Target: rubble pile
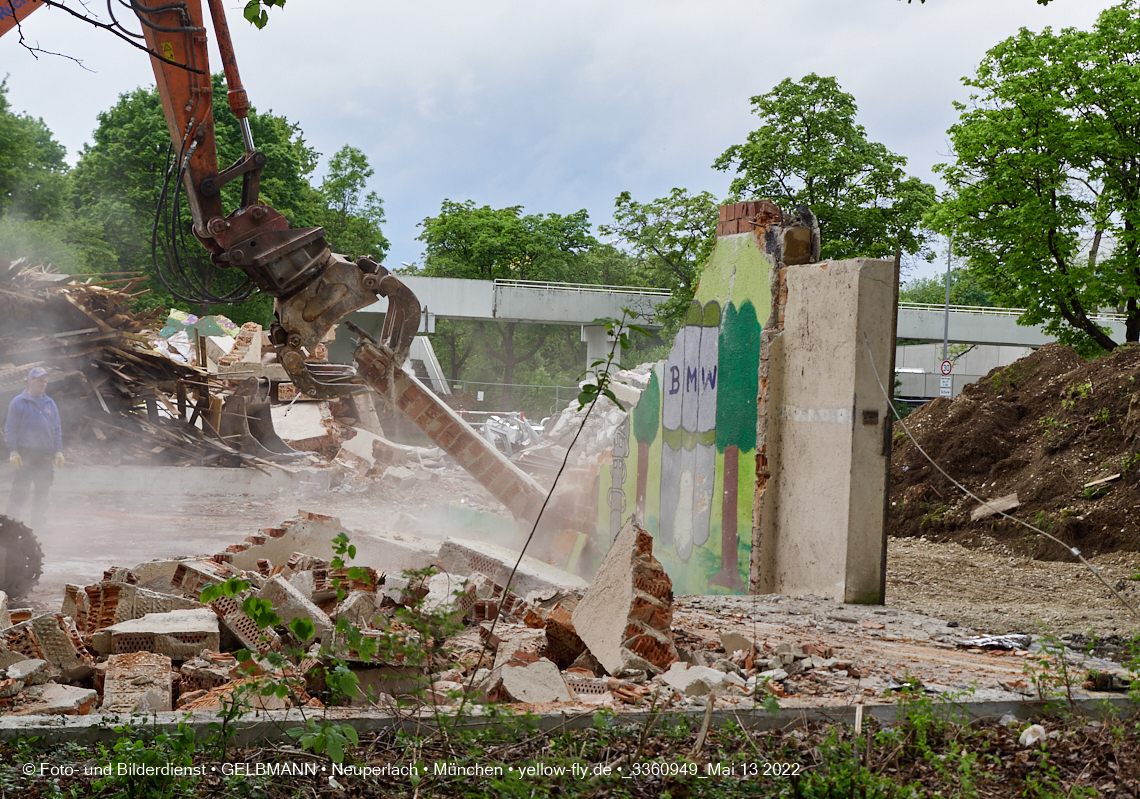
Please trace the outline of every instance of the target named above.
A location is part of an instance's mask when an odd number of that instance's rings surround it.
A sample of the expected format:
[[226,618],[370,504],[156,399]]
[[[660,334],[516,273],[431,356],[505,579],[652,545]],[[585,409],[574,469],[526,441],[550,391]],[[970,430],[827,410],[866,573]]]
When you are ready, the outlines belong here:
[[13,262],[0,257],[0,399],[5,403],[25,388],[28,370],[39,365],[50,369],[50,393],[61,408],[68,460],[98,464],[153,463],[176,465],[253,465],[256,461],[210,434],[208,421],[220,412],[225,386],[202,369],[155,347],[163,320],[160,310],[136,315],[129,304],[147,291],[131,293],[143,276],[104,280],[96,276],[80,282],[45,265],[31,266],[24,258]]
[[[430,541],[395,533],[349,534],[357,553],[353,569],[335,567],[336,537],[347,532],[336,518],[301,510],[297,516],[210,555],[111,567],[93,586],[67,585],[59,614],[12,609],[0,594],[0,711],[16,715],[216,711],[246,685],[259,689],[242,693],[256,707],[268,710],[336,703],[378,709],[521,703],[533,710],[576,707],[701,706],[710,702],[747,707],[775,696],[783,702],[882,702],[903,685],[941,693],[978,685],[978,698],[1021,698],[1031,689],[1022,673],[1034,647],[1028,636],[985,639],[945,622],[891,609],[847,606],[811,597],[673,597],[671,581],[652,554],[652,538],[631,520],[621,529],[592,584],[544,563],[524,558],[509,590],[502,588],[518,552],[473,541]],[[361,689],[354,698],[330,693],[326,672],[335,657],[344,662]],[[235,594],[203,598],[203,590],[238,577],[248,586]],[[399,562],[413,569],[444,569],[426,577],[398,577],[378,569]],[[1113,675],[1114,685],[1127,685],[1131,676],[1113,664],[1097,663],[1096,671]],[[276,617],[263,630],[255,618],[268,607]],[[289,690],[261,695],[267,682],[287,686]]]

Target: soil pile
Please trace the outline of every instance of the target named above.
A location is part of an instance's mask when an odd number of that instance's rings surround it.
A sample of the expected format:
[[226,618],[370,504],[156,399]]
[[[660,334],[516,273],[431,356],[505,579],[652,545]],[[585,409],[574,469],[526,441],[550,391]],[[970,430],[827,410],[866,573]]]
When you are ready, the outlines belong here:
[[[995,369],[951,400],[941,397],[920,408],[904,421],[922,449],[950,475],[985,500],[1016,494],[1021,505],[1010,514],[1038,526],[1089,556],[1107,552],[1140,550],[1140,346],[1126,346],[1088,363],[1067,346],[1051,344],[1006,367]],[[971,511],[979,504],[963,494],[922,455],[896,421],[891,471],[889,533],[894,536],[923,536],[934,541],[953,541],[976,548],[994,538],[1033,558],[1048,560],[1074,560],[1069,551],[1009,520],[996,516],[971,522]]]

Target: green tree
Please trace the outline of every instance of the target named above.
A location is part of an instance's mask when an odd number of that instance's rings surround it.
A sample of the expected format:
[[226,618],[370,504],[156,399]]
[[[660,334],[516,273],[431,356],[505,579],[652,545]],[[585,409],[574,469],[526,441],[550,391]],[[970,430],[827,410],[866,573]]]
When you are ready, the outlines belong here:
[[615,201],[614,224],[598,226],[602,235],[616,236],[624,242],[637,262],[636,268],[641,278],[656,287],[669,288],[674,295],[668,302],[658,307],[658,319],[672,329],[679,325],[689,308],[695,293],[701,269],[710,256],[714,245],[719,212],[719,202],[708,191],[690,195],[687,189],[674,188],[669,196],[642,203],[633,200],[629,192],[622,192]]
[[[520,206],[499,209],[445,200],[438,216],[423,220],[420,240],[425,243],[424,264],[419,274],[472,279],[506,279],[584,282],[599,265],[589,254],[598,245],[591,233],[586,210],[567,215],[553,214],[524,215]],[[573,379],[567,372],[567,355],[571,355],[575,376],[582,370],[582,343],[568,338],[567,329],[552,325],[534,325],[505,322],[501,323],[451,323],[443,332],[444,368],[450,368],[452,379],[458,379],[460,368],[468,361],[501,379],[488,381],[506,383],[498,397],[503,409],[514,409],[513,383],[548,381],[557,373],[565,383]],[[525,379],[519,368],[537,358]],[[449,352],[454,344],[456,355]]]
[[935,188],[905,174],[906,159],[867,139],[865,128],[855,123],[857,108],[853,96],[842,91],[836,79],[812,74],[797,82],[787,78],[769,93],[751,98],[754,112],[762,121],[761,127],[748,135],[746,143],[730,147],[714,163],[714,169],[737,171],[729,189],[736,200],[768,198],[787,209],[806,204],[818,218],[821,235],[821,254],[823,258],[890,257],[898,250],[908,254],[925,253],[926,237],[920,227],[922,216],[934,202]]
[[[952,267],[950,277],[950,301],[952,305],[988,307],[994,306],[992,294],[982,286],[978,275],[970,270]],[[944,305],[946,294],[945,274],[941,276],[917,278],[909,281],[900,288],[899,301],[902,302]]]
[[1140,83],[1140,13],[1131,0],[1102,12],[1092,31],[1022,31],[990,50],[967,85],[977,90],[968,105],[957,104],[961,119],[950,130],[955,160],[939,167],[950,188],[949,195],[929,217],[930,224],[954,236],[956,250],[968,256],[970,268],[1001,303],[1026,308],[1021,324],[1044,324],[1046,330],[1087,353],[1113,349],[1118,343],[1092,318],[1099,308],[1114,308],[1126,315],[1126,341],[1136,342],[1140,334],[1140,110],[1134,96]]
[[[157,279],[152,258],[154,217],[168,163],[170,137],[157,92],[153,89],[139,89],[121,96],[115,106],[100,115],[93,143],[84,148],[74,172],[76,214],[101,228],[120,270],[141,271]],[[260,200],[283,214],[294,228],[330,224],[329,242],[332,249],[352,255],[382,255],[388,244],[378,229],[383,217],[379,197],[361,192],[371,169],[360,151],[345,147],[331,160],[329,174],[318,191],[310,183],[320,155],[307,144],[298,126],[283,117],[250,109],[249,122],[256,147],[268,157],[260,181]],[[213,104],[219,164],[225,166],[235,161],[245,152],[237,121],[229,109],[222,76],[213,76]],[[267,325],[272,319],[272,297],[257,294],[240,305],[211,307],[208,311],[225,313],[237,322],[253,320]],[[189,211],[183,203],[179,222],[188,255],[202,267],[208,260],[207,251],[193,240]],[[179,303],[156,279],[149,282],[153,292],[139,302],[145,307],[171,306]],[[232,209],[240,205],[240,179],[223,187],[223,208]],[[217,278],[219,287],[237,287],[245,278],[235,270],[221,270]]]
[[373,175],[374,171],[363,151],[345,144],[330,160],[327,174],[322,183],[319,192],[325,207],[318,215],[321,226],[326,229],[326,238],[333,250],[344,254],[354,260],[362,256],[370,256],[381,262],[389,247],[389,242],[380,230],[385,218],[382,201],[375,192],[365,192],[367,179]]
[[67,272],[78,272],[105,259],[108,253],[99,228],[85,223],[71,212],[71,177],[65,160],[65,151],[41,120],[13,113],[8,102],[6,81],[0,81],[0,252],[12,258],[27,256],[34,261],[47,261]]

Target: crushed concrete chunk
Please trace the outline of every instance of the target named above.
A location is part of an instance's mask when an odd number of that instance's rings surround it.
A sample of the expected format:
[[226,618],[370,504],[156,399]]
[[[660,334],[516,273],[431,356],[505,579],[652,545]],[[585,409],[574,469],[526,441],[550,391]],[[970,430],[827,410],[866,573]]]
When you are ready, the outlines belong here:
[[334,622],[343,619],[362,629],[372,628],[378,615],[377,594],[365,591],[351,591],[329,616]]
[[742,635],[735,633],[728,632],[721,634],[721,643],[726,653],[730,658],[734,653],[742,651],[748,654],[752,652],[754,647],[753,642]]
[[7,667],[17,662],[31,658],[43,659],[60,669],[63,679],[67,681],[81,679],[91,674],[94,664],[82,642],[73,620],[58,614],[44,614],[20,623],[0,632],[0,667]]
[[99,697],[95,690],[63,685],[49,682],[42,685],[31,686],[25,689],[21,696],[19,704],[11,711],[11,715],[87,715],[91,713]]
[[114,712],[118,713],[168,711],[172,709],[172,683],[171,660],[170,656],[146,652],[135,652],[123,654],[113,654],[108,658],[104,686],[102,712],[107,713]]
[[6,592],[0,591],[0,630],[6,629],[12,626],[12,622],[8,607],[8,597]]
[[149,614],[140,619],[122,622],[94,633],[90,638],[92,647],[101,654],[119,654],[142,651],[160,653],[180,661],[191,659],[205,650],[218,650],[220,646],[220,635],[218,615],[207,607],[191,610],[182,610],[156,614]]
[[672,583],[661,565],[652,555],[652,537],[631,518],[619,532],[587,592],[574,611],[572,618],[577,634],[611,676],[624,670],[631,654],[637,654],[659,669],[664,669],[678,657],[669,632],[672,619]]
[[719,693],[724,691],[728,684],[726,674],[716,669],[703,666],[690,666],[680,663],[674,663],[670,668],[656,679],[670,686],[679,692],[689,696],[703,696],[715,691]]
[[296,587],[279,575],[269,579],[259,593],[259,597],[272,603],[277,613],[286,625],[296,618],[308,617],[313,623],[315,628],[314,637],[302,642],[306,644],[314,639],[327,640],[333,628],[332,622],[328,615],[318,607]]
[[54,668],[47,661],[40,659],[27,659],[7,667],[7,677],[21,682],[27,685],[34,685],[46,683],[60,671]]
[[[439,549],[439,565],[443,570],[458,574],[480,573],[500,585],[505,585],[518,558],[519,552],[507,548],[480,541],[448,538]],[[552,587],[567,592],[583,592],[588,586],[582,578],[532,557],[524,555],[509,589],[521,596],[535,590]]]
[[557,666],[549,660],[543,659],[523,666],[504,666],[501,672],[502,688],[511,701],[531,703],[558,702],[567,702],[572,701],[568,688]]
[[86,599],[81,616],[84,620],[80,630],[87,634],[123,621],[141,618],[148,614],[193,609],[201,606],[196,600],[181,596],[160,593],[123,582],[105,582],[83,588]]

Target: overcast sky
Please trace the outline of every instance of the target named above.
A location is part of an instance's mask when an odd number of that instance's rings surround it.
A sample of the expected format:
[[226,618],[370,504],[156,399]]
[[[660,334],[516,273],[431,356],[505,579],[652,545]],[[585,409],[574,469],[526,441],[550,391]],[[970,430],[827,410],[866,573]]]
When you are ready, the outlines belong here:
[[[1031,0],[932,0],[924,5],[894,0],[769,0],[706,2],[565,0],[559,3],[496,1],[292,0],[259,32],[241,19],[242,1],[227,5],[242,78],[254,105],[298,122],[308,142],[327,157],[346,143],[364,150],[376,171],[370,185],[385,201],[390,266],[420,260],[417,223],[438,211],[443,198],[496,206],[523,205],[528,213],[588,210],[593,223],[604,223],[623,189],[641,201],[663,196],[674,186],[726,195],[730,176],[710,168],[715,158],[757,126],[748,99],[809,72],[835,77],[856,99],[868,136],[909,159],[910,174],[937,183],[930,167],[947,157],[946,130],[956,118],[951,102],[968,97],[959,79],[971,73],[986,50],[1023,27],[1090,27],[1108,0],[1056,0],[1044,7]],[[84,64],[41,54],[38,60],[19,45],[15,30],[0,40],[0,77],[6,74],[12,109],[43,118],[73,160],[96,126],[96,114],[114,104],[119,94],[153,82],[146,55],[56,9],[43,8],[24,22],[24,36],[40,46],[78,58]]]

